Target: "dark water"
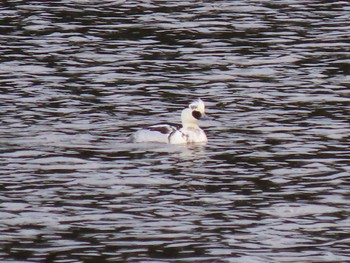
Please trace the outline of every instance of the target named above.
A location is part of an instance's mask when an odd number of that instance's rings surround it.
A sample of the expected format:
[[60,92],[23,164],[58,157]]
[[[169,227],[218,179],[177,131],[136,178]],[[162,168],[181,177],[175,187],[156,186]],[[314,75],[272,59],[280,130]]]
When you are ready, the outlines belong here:
[[[275,1],[68,1],[2,1],[0,9],[0,172],[0,262],[309,262],[350,262],[350,146],[350,73],[350,4],[346,1],[287,0]],[[193,99],[200,97],[206,101],[209,115],[214,119],[201,123],[209,138],[208,145],[180,146],[126,143],[126,137],[140,125],[163,121],[179,121],[180,111]]]

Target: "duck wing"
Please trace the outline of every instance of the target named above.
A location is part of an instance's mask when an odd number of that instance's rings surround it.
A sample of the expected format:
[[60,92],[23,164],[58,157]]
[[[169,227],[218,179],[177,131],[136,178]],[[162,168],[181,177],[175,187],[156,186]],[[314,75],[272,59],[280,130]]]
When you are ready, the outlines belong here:
[[159,132],[163,134],[170,134],[177,130],[181,129],[182,127],[182,125],[173,123],[160,123],[152,125],[146,127],[146,129],[153,131],[155,131]]

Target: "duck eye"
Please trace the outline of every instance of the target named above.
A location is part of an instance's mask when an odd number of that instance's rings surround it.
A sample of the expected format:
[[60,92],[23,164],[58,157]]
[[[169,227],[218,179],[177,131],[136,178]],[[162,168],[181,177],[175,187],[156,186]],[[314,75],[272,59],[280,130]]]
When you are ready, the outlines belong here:
[[193,117],[198,120],[202,117],[202,114],[198,111],[193,111],[192,114]]

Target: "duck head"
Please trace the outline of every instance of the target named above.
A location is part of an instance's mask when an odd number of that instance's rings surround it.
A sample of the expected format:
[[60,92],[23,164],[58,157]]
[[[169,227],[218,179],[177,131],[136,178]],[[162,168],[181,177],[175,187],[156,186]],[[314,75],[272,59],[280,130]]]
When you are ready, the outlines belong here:
[[201,118],[205,116],[205,106],[204,102],[200,99],[197,99],[190,104],[189,107],[183,110],[182,113],[181,117],[183,126],[186,127],[196,127],[198,126],[197,123]]

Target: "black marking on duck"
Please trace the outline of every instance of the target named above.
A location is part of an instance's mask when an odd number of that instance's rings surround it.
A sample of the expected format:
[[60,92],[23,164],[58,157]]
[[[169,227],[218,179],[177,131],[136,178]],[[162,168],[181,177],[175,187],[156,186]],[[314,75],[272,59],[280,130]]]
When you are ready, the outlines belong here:
[[198,111],[193,111],[192,114],[193,117],[198,120],[202,117],[202,114]]
[[178,124],[170,123],[158,123],[160,124],[151,125],[146,127],[148,130],[155,131],[159,132],[163,134],[171,134],[176,131],[176,130],[181,129],[182,125]]

